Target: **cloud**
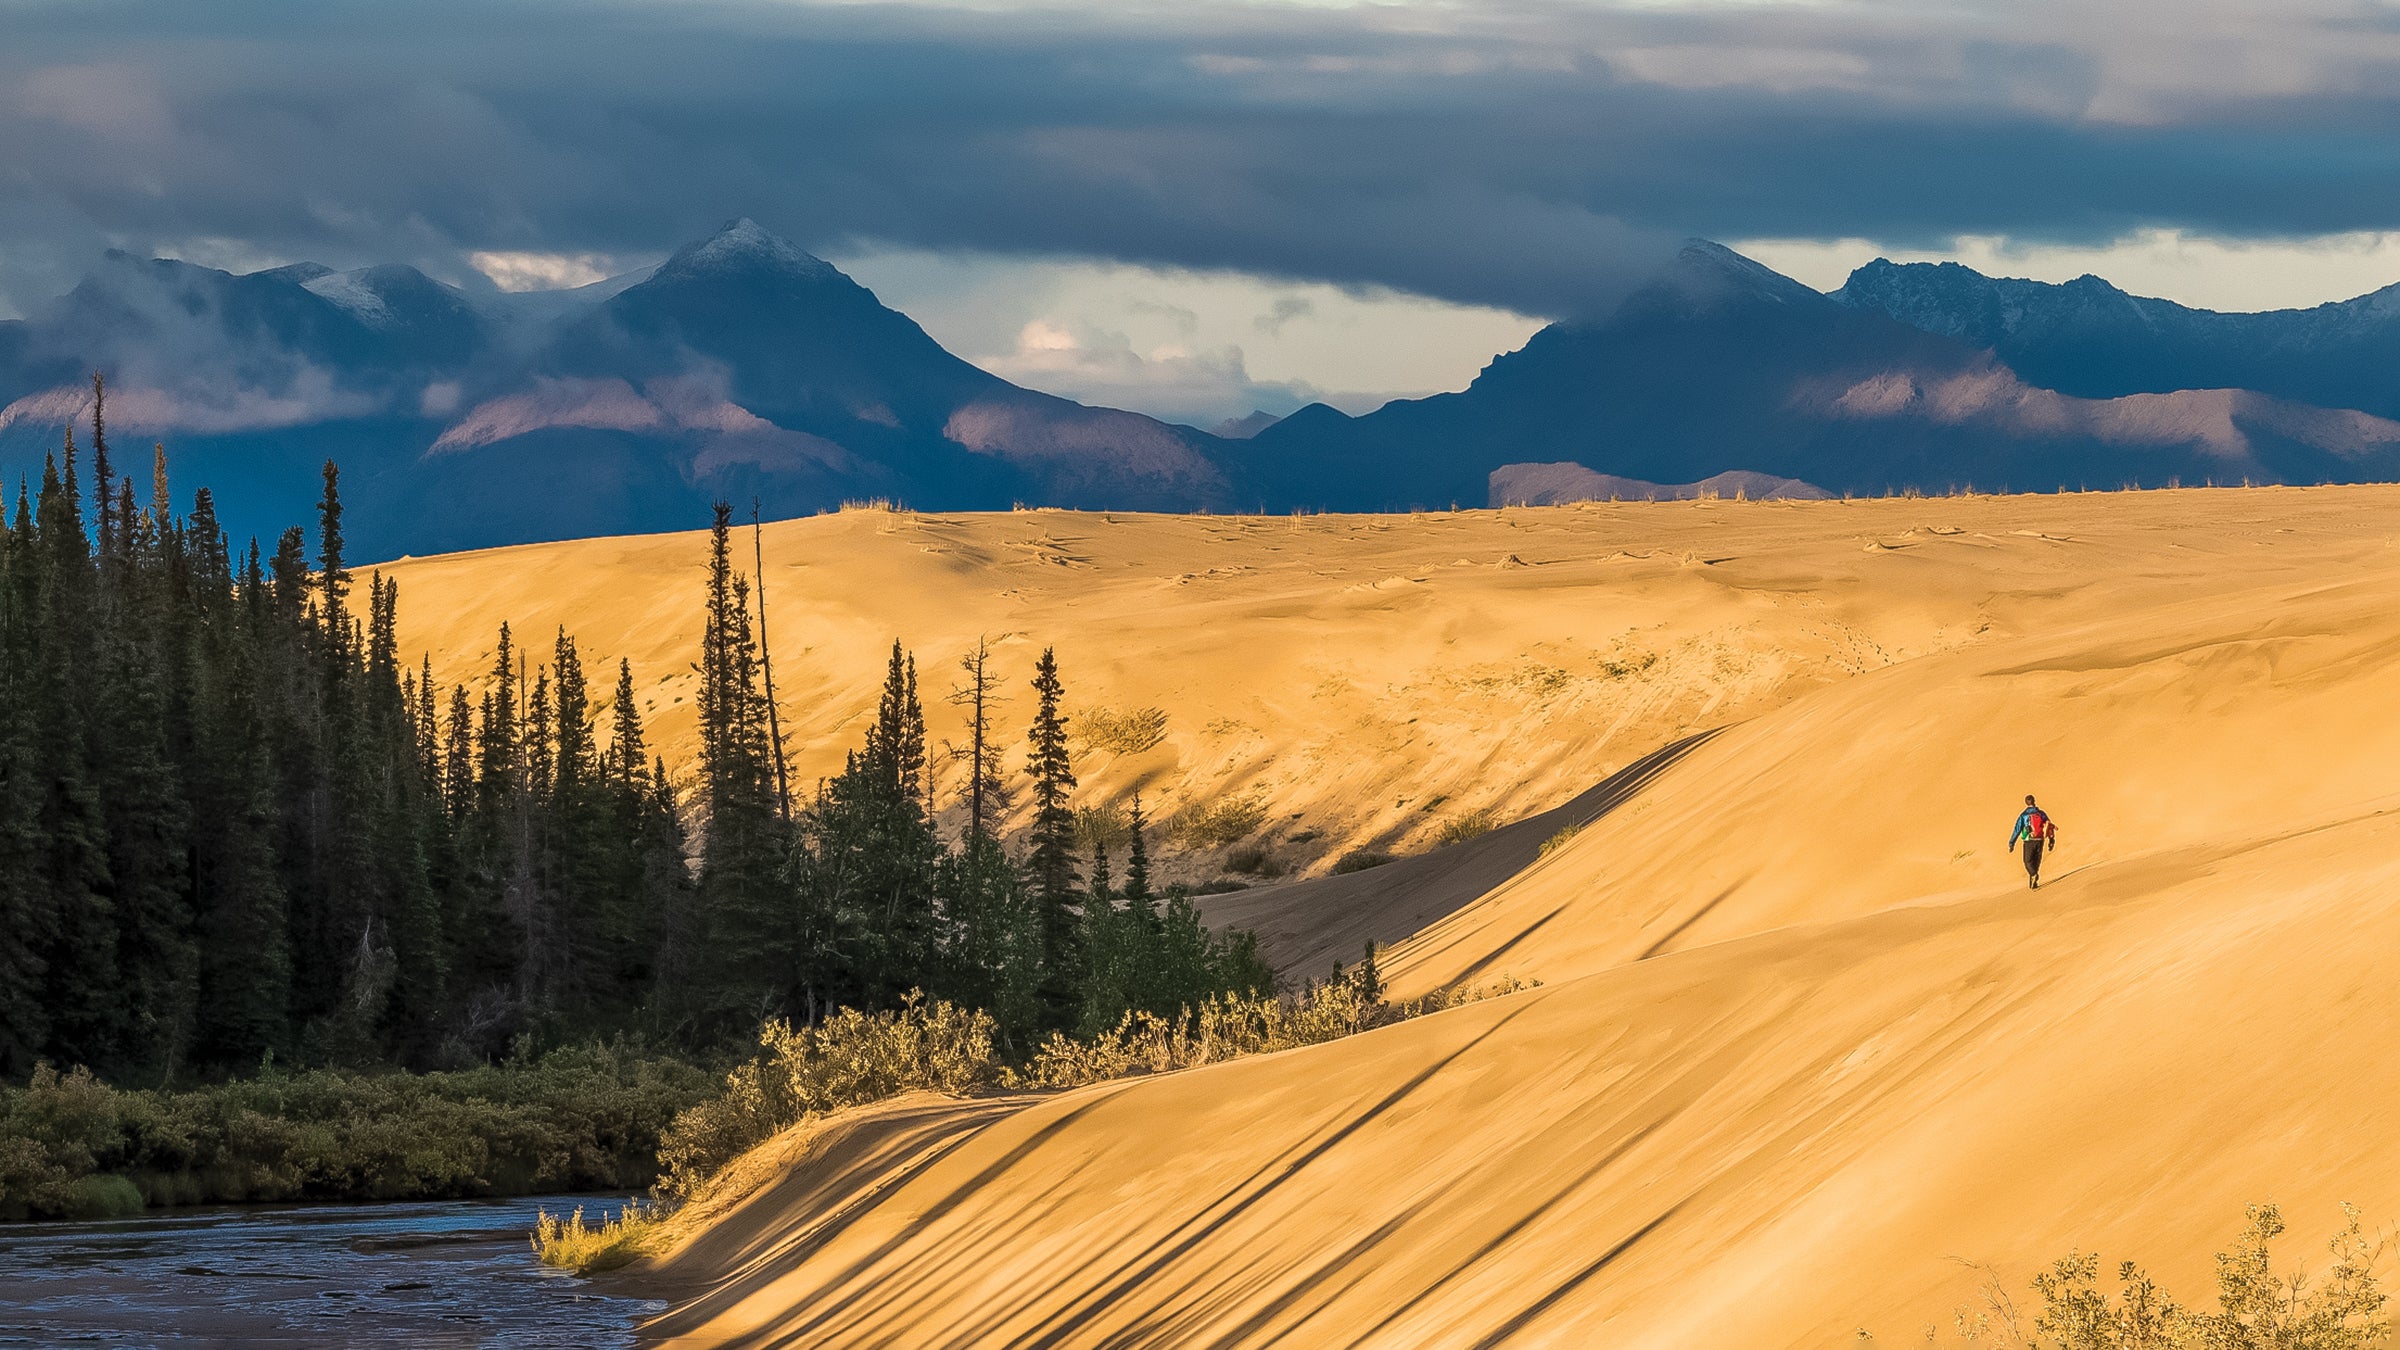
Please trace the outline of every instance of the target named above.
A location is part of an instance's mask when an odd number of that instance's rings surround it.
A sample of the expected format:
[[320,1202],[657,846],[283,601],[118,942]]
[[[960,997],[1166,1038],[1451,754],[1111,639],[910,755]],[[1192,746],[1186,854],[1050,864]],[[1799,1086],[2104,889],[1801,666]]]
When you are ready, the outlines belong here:
[[[986,254],[879,250],[838,257],[843,267],[953,351],[986,368],[1011,370],[1040,387],[1080,398],[1102,398],[1179,422],[1213,418],[1236,403],[1242,415],[1261,405],[1285,412],[1308,395],[1356,413],[1393,398],[1462,388],[1499,352],[1516,349],[1541,325],[1539,320],[1501,310],[1436,301],[1379,288],[1294,283],[1241,274]],[[1184,379],[1164,378],[1159,366],[1179,366]],[[1238,351],[1238,370],[1213,354]],[[1192,357],[1216,367],[1200,380]]]
[[666,414],[621,379],[542,378],[531,391],[483,402],[441,433],[429,450],[435,454],[467,450],[551,428],[646,431],[667,423]]
[[1306,296],[1284,295],[1276,298],[1268,312],[1257,317],[1253,322],[1255,330],[1270,335],[1279,334],[1288,322],[1314,314],[1315,306]]
[[1264,382],[1250,378],[1241,347],[1196,348],[1170,344],[1139,352],[1124,333],[1085,328],[1077,332],[1052,321],[1036,320],[1025,324],[1011,353],[982,358],[978,364],[1013,382],[1089,404],[1142,411],[1166,420],[1204,427],[1260,409],[1283,415],[1320,397],[1321,391],[1302,382]]
[[619,259],[596,253],[566,254],[517,250],[477,250],[467,253],[467,262],[503,292],[571,289],[602,281],[625,270]]
[[[366,395],[337,389],[326,372],[306,366],[273,391],[255,386],[190,383],[168,388],[139,382],[114,384],[107,390],[107,425],[118,429],[156,435],[177,431],[206,434],[293,427],[377,412],[378,401]],[[87,422],[93,394],[87,385],[62,386],[23,396],[0,409],[0,433],[19,426],[63,428]]]
[[[532,390],[487,400],[442,431],[427,455],[451,455],[548,429],[617,430],[639,432],[678,431],[690,434],[695,445],[689,471],[700,479],[743,464],[778,474],[814,471],[855,472],[858,461],[843,447],[809,433],[780,428],[730,400],[726,371],[705,367],[645,382],[639,391],[624,379],[536,378]],[[455,400],[456,386],[436,386],[427,389],[428,405],[440,392]]]
[[1836,380],[1795,389],[1792,406],[1829,418],[1855,421],[1920,420],[1946,426],[1990,424],[2017,436],[2084,437],[2119,446],[2195,446],[2227,460],[2245,460],[2253,450],[2252,433],[2259,431],[2357,458],[2400,443],[2400,423],[2361,412],[2301,406],[2246,390],[2209,389],[2137,394],[2107,399],[2080,398],[2029,386],[2003,366],[1991,365],[1923,382],[1904,372],[1885,372],[1851,384]]
[[1871,240],[1907,249],[1969,235],[2087,245],[2154,228],[2232,239],[2398,230],[2400,12],[2371,0],[2072,0],[1648,4],[1513,0],[1348,6],[838,5],[732,0],[706,6],[435,0],[399,7],[129,2],[12,5],[0,17],[0,303],[21,310],[66,287],[105,243],[147,252],[203,239],[256,256],[348,266],[398,260],[474,284],[534,284],[557,259],[652,256],[734,214],[751,214],[823,253],[871,241],[916,248],[1085,257],[1399,290],[1551,317],[1605,309],[1680,237]]

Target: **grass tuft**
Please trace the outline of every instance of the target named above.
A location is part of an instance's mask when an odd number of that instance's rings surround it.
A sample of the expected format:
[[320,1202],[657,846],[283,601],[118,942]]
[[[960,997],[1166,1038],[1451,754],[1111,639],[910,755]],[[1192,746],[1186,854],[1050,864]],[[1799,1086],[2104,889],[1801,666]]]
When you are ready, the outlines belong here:
[[618,1214],[595,1227],[585,1225],[583,1208],[579,1206],[563,1219],[541,1210],[531,1244],[541,1264],[588,1274],[617,1268],[646,1253],[658,1237],[665,1218],[663,1207],[637,1200],[629,1202]]
[[1487,807],[1463,814],[1445,821],[1436,833],[1433,843],[1437,847],[1467,842],[1490,833],[1498,825],[1495,811]]

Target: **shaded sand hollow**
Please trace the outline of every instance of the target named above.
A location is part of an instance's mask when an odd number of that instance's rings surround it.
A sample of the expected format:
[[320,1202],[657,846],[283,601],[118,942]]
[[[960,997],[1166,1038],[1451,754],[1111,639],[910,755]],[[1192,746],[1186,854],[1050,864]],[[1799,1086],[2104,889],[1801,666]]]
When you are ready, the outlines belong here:
[[[769,530],[778,624],[823,635],[792,667],[827,736],[862,705],[871,675],[829,655],[900,632],[938,652],[981,629],[1040,630],[1094,701],[1164,707],[1182,740],[1155,790],[1248,789],[1349,842],[1424,838],[1401,801],[1433,794],[1517,816],[1560,805],[1653,748],[1721,724],[1549,853],[1485,849],[1486,893],[1452,867],[1392,865],[1384,887],[1307,882],[1230,898],[1295,951],[1383,921],[1427,924],[1385,960],[1399,994],[1505,972],[1544,986],[1322,1047],[1049,1096],[966,1103],[905,1099],[776,1143],[765,1186],[622,1279],[679,1300],[652,1332],[690,1345],[1497,1345],[1740,1347],[1908,1342],[1975,1294],[1979,1261],[2014,1284],[2073,1245],[2141,1259],[2193,1290],[2249,1200],[2282,1202],[2312,1257],[2343,1199],[2400,1219],[2400,652],[2400,489],[2347,488],[1845,503],[1635,505],[1361,520],[834,516]],[[697,560],[686,539],[587,542],[401,566],[410,640],[444,645],[506,612],[569,622],[601,651],[669,656]],[[2056,811],[2064,845],[2036,893],[1999,846],[2025,791]],[[1091,756],[1098,792],[1141,772]],[[1243,722],[1240,753],[1207,739],[1217,718]],[[1029,538],[1082,561],[1032,561]],[[1569,680],[1506,681],[1536,663]]]

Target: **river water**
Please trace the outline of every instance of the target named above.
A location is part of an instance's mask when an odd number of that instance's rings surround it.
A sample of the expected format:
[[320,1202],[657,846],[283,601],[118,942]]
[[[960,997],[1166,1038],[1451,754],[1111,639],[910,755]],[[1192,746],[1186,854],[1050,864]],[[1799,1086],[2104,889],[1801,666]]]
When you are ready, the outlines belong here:
[[193,1208],[120,1221],[0,1225],[0,1346],[155,1347],[617,1347],[633,1345],[632,1327],[664,1304],[603,1294],[581,1279],[538,1265],[527,1241],[538,1211],[584,1208],[587,1222],[616,1213],[623,1199],[573,1196],[460,1202]]

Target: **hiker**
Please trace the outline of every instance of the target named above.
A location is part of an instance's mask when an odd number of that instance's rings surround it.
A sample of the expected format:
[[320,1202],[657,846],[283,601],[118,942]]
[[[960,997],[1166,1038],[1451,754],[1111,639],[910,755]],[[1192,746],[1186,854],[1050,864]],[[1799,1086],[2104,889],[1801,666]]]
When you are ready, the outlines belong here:
[[2025,807],[2017,818],[2007,846],[2014,849],[2021,838],[2023,842],[2023,860],[2028,879],[2029,888],[2038,889],[2040,868],[2045,849],[2055,845],[2055,826],[2044,810],[2038,806],[2033,795],[2028,794],[2025,799]]

